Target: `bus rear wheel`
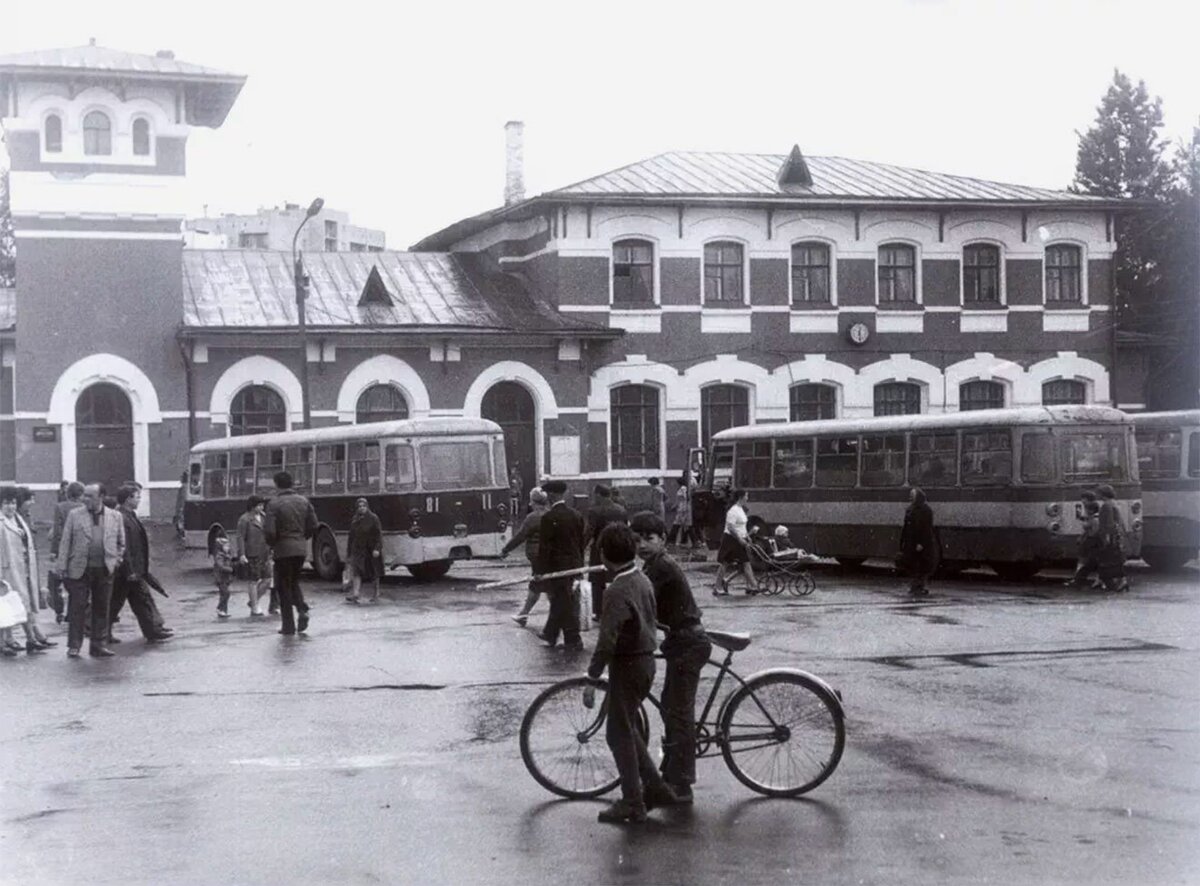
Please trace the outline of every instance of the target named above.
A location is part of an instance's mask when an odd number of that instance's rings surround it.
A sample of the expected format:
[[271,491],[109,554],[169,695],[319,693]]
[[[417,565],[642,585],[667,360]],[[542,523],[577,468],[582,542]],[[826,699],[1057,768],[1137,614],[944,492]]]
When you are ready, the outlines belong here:
[[1180,570],[1187,562],[1195,557],[1196,551],[1180,547],[1165,547],[1152,546],[1141,548],[1141,558],[1156,571],[1174,572]]
[[419,581],[424,582],[434,581],[444,576],[450,570],[451,560],[435,560],[406,566],[411,575]]
[[989,563],[989,565],[1003,581],[1016,582],[1027,581],[1033,578],[1041,569],[1041,564],[1035,561],[1021,561],[1017,562],[1000,561]]
[[313,560],[314,568],[321,579],[328,581],[340,579],[342,567],[335,539],[332,533],[326,528],[319,530],[314,541]]

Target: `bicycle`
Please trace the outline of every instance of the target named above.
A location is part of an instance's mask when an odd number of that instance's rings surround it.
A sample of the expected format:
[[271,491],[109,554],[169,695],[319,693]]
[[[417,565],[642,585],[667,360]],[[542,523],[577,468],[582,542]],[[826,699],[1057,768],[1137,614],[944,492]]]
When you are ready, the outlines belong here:
[[[712,658],[707,665],[719,669],[696,725],[696,758],[713,757],[719,752],[733,775],[751,790],[772,797],[795,797],[816,788],[834,772],[840,762],[845,742],[844,714],[840,694],[821,678],[801,670],[786,668],[765,669],[743,680],[731,667],[734,653],[750,646],[750,634],[707,631],[713,645],[726,651],[723,661]],[[519,736],[522,759],[533,778],[550,792],[569,799],[597,798],[617,787],[619,780],[603,729],[607,712],[607,681],[580,676],[556,683],[539,693],[523,717]],[[738,683],[709,719],[726,674]],[[596,687],[597,702],[589,709],[582,704],[583,688],[589,685]],[[639,710],[639,732],[648,740],[650,723],[643,708]],[[653,692],[646,699],[661,713],[661,702]]]

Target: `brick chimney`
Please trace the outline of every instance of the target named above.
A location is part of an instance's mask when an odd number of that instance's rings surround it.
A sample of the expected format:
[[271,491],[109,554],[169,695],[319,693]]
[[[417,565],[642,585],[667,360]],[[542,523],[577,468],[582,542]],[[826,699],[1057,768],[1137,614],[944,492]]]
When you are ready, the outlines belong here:
[[510,121],[505,124],[506,146],[506,175],[504,197],[504,205],[508,206],[522,201],[525,197],[524,188],[523,151],[523,131],[524,125],[522,121]]

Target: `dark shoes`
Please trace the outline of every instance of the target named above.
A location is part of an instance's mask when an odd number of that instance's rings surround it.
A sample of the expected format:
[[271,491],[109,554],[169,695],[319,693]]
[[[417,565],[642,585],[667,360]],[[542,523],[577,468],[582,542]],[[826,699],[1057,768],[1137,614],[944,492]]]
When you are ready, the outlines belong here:
[[680,801],[673,789],[665,783],[661,783],[654,785],[650,785],[644,788],[643,802],[646,812],[656,808],[678,805]]
[[25,650],[27,654],[45,654],[46,650],[47,649],[34,641],[30,640],[26,644]]
[[150,635],[145,638],[146,643],[160,643],[168,641],[172,639],[172,635],[161,631]]
[[564,650],[568,652],[580,652],[584,650],[584,644],[580,641],[572,643],[564,643]]
[[694,802],[694,795],[691,786],[687,784],[678,784],[668,783],[668,787],[674,795],[676,805],[692,805]]
[[647,810],[644,802],[632,802],[621,798],[598,813],[598,821],[606,823],[621,823],[626,822],[639,823],[647,821]]
[[67,651],[67,656],[70,658],[79,658],[81,653],[79,648],[69,647]]
[[296,631],[290,631],[281,629],[277,632],[281,635],[288,636],[294,636]]
[[305,633],[309,625],[309,613],[306,611],[299,613],[297,620],[297,629],[298,633]]
[[114,657],[115,653],[108,649],[102,646],[92,646],[89,650],[89,655],[93,657],[103,658],[104,657]]

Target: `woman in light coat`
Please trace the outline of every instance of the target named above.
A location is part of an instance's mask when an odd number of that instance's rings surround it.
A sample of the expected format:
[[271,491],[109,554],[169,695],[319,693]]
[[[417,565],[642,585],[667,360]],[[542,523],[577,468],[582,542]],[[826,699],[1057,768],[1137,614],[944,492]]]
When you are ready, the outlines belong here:
[[36,619],[39,601],[40,577],[35,541],[32,530],[18,514],[18,491],[11,486],[0,490],[0,576],[19,597],[26,611],[26,619],[23,624],[26,640],[25,651],[30,654],[40,653],[53,644],[39,630]]

